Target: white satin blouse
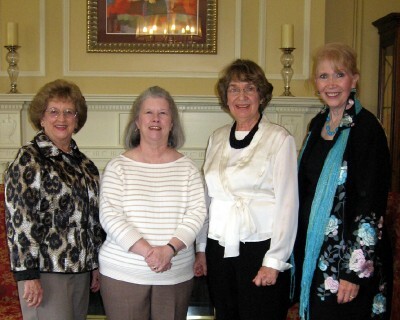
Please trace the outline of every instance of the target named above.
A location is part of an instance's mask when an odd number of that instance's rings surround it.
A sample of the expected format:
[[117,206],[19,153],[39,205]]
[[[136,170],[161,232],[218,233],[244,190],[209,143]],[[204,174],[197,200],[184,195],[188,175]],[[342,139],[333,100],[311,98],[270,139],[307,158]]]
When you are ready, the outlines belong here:
[[297,156],[294,138],[284,128],[270,122],[263,116],[258,129],[249,146],[242,149],[234,149],[230,147],[229,136],[231,125],[225,126],[215,131],[209,140],[204,167],[204,172],[210,201],[208,223],[208,237],[218,241],[220,245],[225,247],[225,257],[234,257],[239,255],[239,242],[255,242],[271,239],[270,249],[266,253],[262,265],[282,271],[289,269],[292,265],[287,262],[292,252],[297,230],[298,201]]

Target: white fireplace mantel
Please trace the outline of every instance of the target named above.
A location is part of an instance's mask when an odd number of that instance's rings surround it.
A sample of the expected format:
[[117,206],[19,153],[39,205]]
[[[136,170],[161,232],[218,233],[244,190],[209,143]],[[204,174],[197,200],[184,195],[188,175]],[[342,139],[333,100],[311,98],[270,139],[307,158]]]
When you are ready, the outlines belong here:
[[[136,96],[128,95],[85,95],[88,106],[88,119],[85,125],[78,134],[74,137],[81,151],[93,160],[101,172],[109,160],[123,152],[123,135],[132,104]],[[186,143],[180,151],[193,159],[200,169],[203,163],[208,137],[216,128],[232,121],[231,117],[221,109],[217,98],[208,96],[173,96],[178,107],[186,136]],[[4,171],[8,162],[13,160],[19,148],[34,137],[35,131],[29,122],[27,114],[27,108],[34,95],[28,94],[0,94],[0,172]],[[297,149],[300,149],[309,122],[314,115],[321,109],[322,105],[319,99],[307,97],[277,97],[272,99],[265,112],[271,121],[282,125],[295,137]]]

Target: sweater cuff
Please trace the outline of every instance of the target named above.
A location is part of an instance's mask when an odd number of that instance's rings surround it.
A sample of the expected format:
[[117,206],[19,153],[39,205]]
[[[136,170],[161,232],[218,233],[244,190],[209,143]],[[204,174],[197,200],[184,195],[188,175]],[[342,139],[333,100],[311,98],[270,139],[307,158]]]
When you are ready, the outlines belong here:
[[118,245],[119,245],[127,252],[129,252],[129,250],[135,243],[141,239],[142,239],[142,235],[136,232],[135,232],[129,231],[131,232],[128,232],[122,237],[118,239],[117,240]]
[[177,238],[184,243],[185,247],[188,248],[194,243],[196,236],[194,233],[188,232],[185,229],[181,228],[178,227],[175,232],[173,236]]

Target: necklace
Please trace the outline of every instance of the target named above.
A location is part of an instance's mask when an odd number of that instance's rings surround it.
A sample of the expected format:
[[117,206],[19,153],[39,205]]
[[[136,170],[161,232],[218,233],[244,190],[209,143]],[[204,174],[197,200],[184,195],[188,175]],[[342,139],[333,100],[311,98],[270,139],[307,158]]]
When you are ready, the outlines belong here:
[[337,133],[338,129],[338,127],[337,127],[332,131],[331,132],[331,128],[329,124],[330,119],[330,115],[328,111],[328,117],[327,115],[326,123],[327,123],[325,127],[327,135],[329,136],[333,136]]
[[251,142],[254,136],[258,129],[258,126],[261,120],[262,116],[260,114],[260,118],[256,124],[246,136],[245,138],[241,140],[237,140],[235,136],[236,122],[236,120],[234,123],[231,129],[229,138],[230,146],[235,149],[241,149],[247,147]]

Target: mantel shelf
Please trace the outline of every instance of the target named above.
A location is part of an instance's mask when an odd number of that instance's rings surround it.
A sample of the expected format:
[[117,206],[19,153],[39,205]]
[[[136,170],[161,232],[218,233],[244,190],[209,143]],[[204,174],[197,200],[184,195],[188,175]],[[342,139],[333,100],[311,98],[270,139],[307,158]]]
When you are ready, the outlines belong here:
[[[88,119],[84,127],[74,138],[82,151],[97,164],[100,171],[104,169],[109,160],[123,152],[123,137],[125,128],[133,102],[137,96],[131,95],[103,95],[89,94],[85,96],[88,106]],[[179,110],[186,137],[186,143],[180,151],[193,159],[200,169],[203,164],[208,138],[214,130],[228,123],[232,123],[232,118],[220,108],[218,99],[214,96],[181,96],[173,96]],[[29,122],[27,112],[29,104],[34,94],[0,94],[0,173],[4,170],[7,163],[14,158],[19,148],[27,142],[31,140],[36,132]],[[282,125],[294,136],[298,150],[301,147],[309,121],[321,108],[322,104],[318,98],[308,97],[278,97],[273,98],[265,111],[265,113],[272,122]]]

